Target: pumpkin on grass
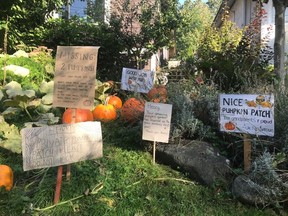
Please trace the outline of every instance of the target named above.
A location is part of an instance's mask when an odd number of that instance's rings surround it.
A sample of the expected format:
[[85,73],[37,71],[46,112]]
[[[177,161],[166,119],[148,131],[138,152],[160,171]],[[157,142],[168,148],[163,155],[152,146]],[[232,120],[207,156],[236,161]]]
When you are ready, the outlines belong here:
[[[93,121],[93,115],[91,111],[87,109],[81,109],[77,108],[75,111],[75,121],[74,123],[80,122]],[[62,118],[62,122],[68,124],[72,122],[73,114],[73,110],[72,108],[67,108],[63,114]]]
[[153,102],[157,103],[161,102],[165,103],[167,100],[167,91],[166,86],[162,85],[155,85],[152,89],[151,88],[147,94],[148,98],[151,102]]
[[134,123],[141,119],[141,118],[143,115],[144,114],[145,102],[144,100],[139,100],[135,98],[131,98],[124,102],[124,103],[121,110],[121,118],[125,121],[130,123]]
[[98,104],[93,111],[94,120],[100,121],[103,122],[107,122],[115,120],[117,118],[117,114],[116,110],[114,106],[110,104]]
[[122,105],[122,101],[118,96],[114,95],[109,95],[111,96],[108,96],[106,100],[108,105],[109,104],[110,104],[114,106],[116,110],[117,110],[121,109]]
[[10,191],[13,185],[13,172],[11,168],[9,166],[5,165],[0,165],[0,187],[6,187],[4,188],[8,191]]

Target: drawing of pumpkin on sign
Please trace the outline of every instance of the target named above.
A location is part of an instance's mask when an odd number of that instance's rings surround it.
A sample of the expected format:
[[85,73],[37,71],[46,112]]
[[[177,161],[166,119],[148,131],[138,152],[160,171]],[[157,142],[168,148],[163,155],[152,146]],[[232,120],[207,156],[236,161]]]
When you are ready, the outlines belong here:
[[227,121],[224,125],[225,130],[229,131],[233,131],[237,128],[236,127],[235,123],[234,123],[230,121],[228,123]]
[[270,99],[266,100],[264,96],[263,95],[259,95],[254,99],[256,100],[246,100],[246,103],[248,107],[257,107],[258,105],[262,107],[263,108],[272,108],[273,106],[273,105],[270,101]]

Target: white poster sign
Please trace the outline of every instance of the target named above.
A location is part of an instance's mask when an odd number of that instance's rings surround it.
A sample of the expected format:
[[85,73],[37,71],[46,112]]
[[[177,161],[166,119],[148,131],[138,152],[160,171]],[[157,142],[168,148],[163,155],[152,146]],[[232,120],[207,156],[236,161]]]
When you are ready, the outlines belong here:
[[154,81],[154,72],[152,71],[136,70],[138,69],[123,68],[122,71],[121,85],[121,89],[130,91],[146,93],[153,87]]
[[161,142],[168,143],[169,140],[170,126],[172,110],[172,105],[170,104],[155,103],[151,102],[145,102],[145,107],[143,125],[143,131],[142,138],[143,140],[147,140]]
[[242,133],[259,135],[268,136],[274,136],[274,95],[267,95],[233,94],[219,94],[220,114],[220,131]]
[[98,51],[99,47],[73,46],[58,46],[57,48],[55,70],[54,84],[53,107],[64,107],[75,108],[92,109],[94,105],[95,87],[96,71],[98,55]]
[[50,167],[68,164],[80,161],[102,157],[102,135],[100,122],[82,122],[80,123],[56,125],[21,129],[22,143],[23,167],[24,171],[48,167]]

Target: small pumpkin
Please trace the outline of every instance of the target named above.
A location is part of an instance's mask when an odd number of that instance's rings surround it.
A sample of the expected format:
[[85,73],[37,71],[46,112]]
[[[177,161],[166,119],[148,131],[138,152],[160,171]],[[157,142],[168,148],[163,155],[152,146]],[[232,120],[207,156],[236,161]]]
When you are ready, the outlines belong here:
[[152,89],[151,88],[147,94],[148,98],[151,102],[159,103],[157,102],[164,102],[164,104],[167,100],[167,91],[166,86],[162,85],[155,85]]
[[122,105],[122,101],[118,96],[114,95],[109,95],[111,96],[108,96],[106,100],[107,100],[107,104],[110,104],[114,106],[116,110],[117,110],[121,109]]
[[[80,122],[93,121],[93,115],[91,111],[87,109],[83,109],[77,108],[75,112],[75,121],[74,123]],[[67,108],[63,114],[62,118],[62,122],[68,124],[72,122],[73,109],[72,108]]]
[[110,104],[98,104],[93,111],[93,115],[94,119],[95,120],[103,122],[107,122],[115,120],[117,118],[117,114],[116,110],[114,106]]
[[13,172],[11,168],[9,166],[5,165],[0,165],[0,187],[3,187],[4,186],[7,191],[10,191],[13,185]]
[[236,126],[233,122],[229,121],[230,122],[226,122],[224,126],[225,129],[231,131],[235,130]]
[[144,114],[145,102],[144,100],[140,100],[135,98],[129,98],[129,99],[125,101],[122,107],[121,112],[121,118],[125,121],[130,123],[134,123],[141,119],[141,118],[143,115]]

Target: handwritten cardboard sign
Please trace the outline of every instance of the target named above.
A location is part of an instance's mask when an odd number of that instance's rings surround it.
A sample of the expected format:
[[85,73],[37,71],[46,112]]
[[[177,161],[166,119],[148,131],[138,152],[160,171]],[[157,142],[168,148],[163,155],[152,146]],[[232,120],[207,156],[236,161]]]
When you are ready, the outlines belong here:
[[55,71],[54,84],[53,107],[64,107],[77,108],[92,109],[94,105],[95,85],[96,74],[96,70],[98,55],[98,51],[99,47],[92,47],[70,46],[58,46],[57,49]]
[[146,102],[145,105],[144,117],[143,126],[143,131],[142,138],[143,140],[147,140],[161,142],[168,143],[169,139],[170,126],[172,110],[172,105],[170,104],[154,103],[150,102]]
[[153,87],[154,81],[154,72],[152,71],[136,70],[138,69],[123,68],[122,71],[121,85],[121,89],[130,91],[146,93]]
[[250,134],[269,136],[274,136],[274,95],[268,95],[236,94],[219,94],[220,114],[220,131],[232,132]]
[[39,127],[21,129],[22,143],[23,167],[24,171],[41,168],[50,167],[68,164],[80,161],[102,157],[102,135],[100,122],[81,122],[83,123],[67,124]]

